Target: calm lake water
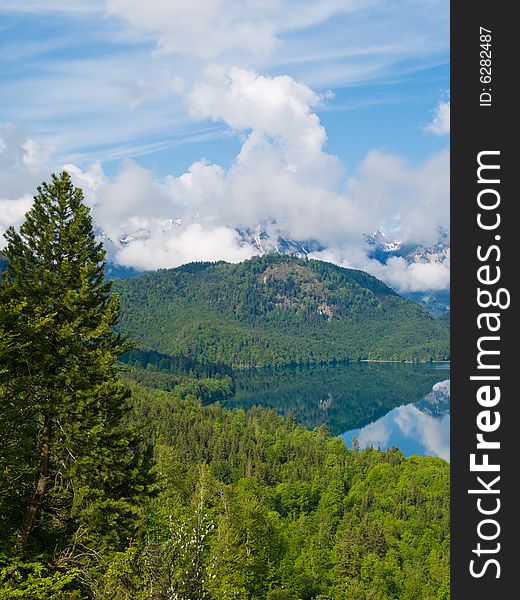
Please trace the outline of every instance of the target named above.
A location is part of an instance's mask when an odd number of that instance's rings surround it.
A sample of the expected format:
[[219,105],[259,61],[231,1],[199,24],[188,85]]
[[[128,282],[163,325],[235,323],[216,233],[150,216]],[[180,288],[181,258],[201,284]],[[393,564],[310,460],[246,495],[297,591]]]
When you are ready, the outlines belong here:
[[334,366],[319,366],[299,368],[263,369],[236,373],[236,396],[223,404],[228,407],[241,407],[245,409],[255,405],[273,408],[283,415],[293,414],[299,423],[311,429],[323,425],[327,426],[332,435],[341,436],[350,448],[356,436],[361,448],[369,446],[385,449],[394,445],[400,448],[405,455],[417,454],[437,456],[449,460],[450,393],[449,378],[449,364],[351,363]]

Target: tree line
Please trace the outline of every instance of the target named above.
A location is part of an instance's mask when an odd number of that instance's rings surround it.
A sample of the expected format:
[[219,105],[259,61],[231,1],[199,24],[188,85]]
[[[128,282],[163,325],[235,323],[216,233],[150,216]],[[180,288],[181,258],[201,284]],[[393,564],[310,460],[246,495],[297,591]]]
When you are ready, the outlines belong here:
[[41,185],[21,228],[7,230],[5,255],[9,264],[0,279],[0,597],[49,600],[240,599],[444,599],[449,597],[449,468],[442,459],[405,457],[396,448],[385,451],[348,449],[323,427],[311,432],[267,409],[225,410],[217,403],[203,406],[204,392],[226,395],[230,377],[224,373],[175,373],[175,364],[162,371],[164,387],[157,390],[157,370],[139,370],[155,378],[122,372],[117,359],[132,349],[127,339],[116,330],[120,308],[118,295],[105,277],[103,245],[96,241],[88,208],[66,172]]
[[327,263],[288,256],[268,256],[255,257],[240,264],[199,263],[147,274],[115,283],[123,304],[119,330],[134,336],[142,348],[155,350],[164,354],[185,356],[200,362],[227,364],[235,368],[332,363],[336,361],[372,359],[407,361],[445,360],[449,358],[449,329],[444,322],[432,318],[424,308],[400,297],[383,283],[363,272],[341,268]]

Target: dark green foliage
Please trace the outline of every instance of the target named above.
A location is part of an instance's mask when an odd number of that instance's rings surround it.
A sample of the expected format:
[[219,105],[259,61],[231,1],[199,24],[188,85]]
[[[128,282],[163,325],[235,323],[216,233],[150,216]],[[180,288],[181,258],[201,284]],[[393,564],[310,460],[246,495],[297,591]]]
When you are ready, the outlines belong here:
[[441,290],[439,291],[413,292],[409,292],[405,294],[405,297],[418,303],[425,307],[434,317],[438,317],[448,311],[449,313],[450,299],[450,290]]
[[183,356],[172,356],[154,351],[146,351],[135,348],[119,357],[119,361],[135,368],[157,370],[178,374],[188,374],[198,377],[213,377],[217,375],[224,375],[233,376],[233,370],[227,365],[214,363],[200,362],[192,358]]
[[117,283],[122,309],[121,330],[131,333],[141,346],[167,354],[188,356],[203,362],[226,363],[238,367],[267,365],[300,364],[366,359],[409,360],[447,359],[449,355],[448,329],[443,323],[433,319],[425,309],[400,297],[384,284],[366,273],[342,268],[328,263],[285,256],[263,256],[235,265],[223,263],[196,263],[170,270],[163,270]]
[[0,273],[3,273],[6,269],[8,264],[8,260],[7,259],[2,251],[0,251]]
[[[120,283],[126,332],[135,327],[135,335],[151,350],[130,352],[125,340],[113,332],[120,304],[104,274],[104,251],[94,238],[90,214],[66,173],[41,186],[20,232],[7,231],[6,269],[0,280],[0,597],[8,599],[59,600],[312,600],[449,600],[449,466],[439,458],[404,458],[400,450],[349,450],[324,427],[309,431],[268,409],[226,410],[216,400],[229,400],[236,382],[225,363],[237,365],[312,363],[358,358],[428,359],[447,355],[447,328],[367,274],[318,262],[268,256],[237,265],[194,264]],[[126,371],[121,379],[116,360],[125,351]],[[380,406],[387,402],[382,384]]]
[[299,423],[310,429],[327,424],[332,435],[338,435],[348,430],[360,428],[381,417],[397,406],[421,400],[441,378],[449,378],[449,371],[440,371],[429,364],[361,363],[348,363],[332,365],[318,365],[307,367],[288,367],[273,369],[240,370],[235,373],[235,395],[222,404],[227,408],[249,408],[254,405],[275,408],[279,414],[286,415],[293,414]]
[[226,400],[232,397],[234,392],[234,381],[230,376],[206,377],[195,378],[186,374],[173,375],[164,372],[151,369],[135,369],[123,374],[124,380],[131,380],[147,386],[168,391],[175,390],[177,396],[181,398],[192,397],[199,398],[202,403],[207,403]]
[[450,326],[451,318],[451,314],[450,310],[448,310],[443,313],[443,314],[439,316],[439,320],[445,323],[448,327]]
[[210,600],[282,598],[309,599],[449,600],[449,467],[442,459],[413,457],[405,459],[398,449],[353,451],[321,429],[310,432],[269,410],[254,408],[247,413],[241,410],[227,411],[216,404],[202,408],[195,398],[180,400],[172,393],[132,386],[133,411],[129,418],[136,421],[155,445],[156,469],[161,492],[148,505],[146,526],[133,546],[119,556],[99,584],[106,598],[202,598]]
[[[0,328],[3,341],[0,345],[0,432],[2,436],[0,451],[0,472],[2,479],[0,494],[0,559],[9,575],[0,582],[3,597],[11,597],[8,591],[15,581],[21,590],[39,569],[30,563],[43,564],[49,586],[46,596],[41,589],[36,596],[27,588],[23,597],[50,597],[65,582],[57,575],[102,561],[105,550],[125,547],[134,526],[137,510],[136,493],[145,489],[138,476],[143,458],[130,433],[119,428],[129,393],[120,382],[115,362],[118,355],[128,348],[127,342],[111,330],[118,317],[119,301],[104,277],[104,250],[94,237],[89,209],[83,204],[81,191],[74,188],[67,173],[40,187],[34,203],[18,233],[12,228],[7,231],[5,254],[9,262],[0,282]],[[9,556],[25,556],[25,564],[9,563]]]

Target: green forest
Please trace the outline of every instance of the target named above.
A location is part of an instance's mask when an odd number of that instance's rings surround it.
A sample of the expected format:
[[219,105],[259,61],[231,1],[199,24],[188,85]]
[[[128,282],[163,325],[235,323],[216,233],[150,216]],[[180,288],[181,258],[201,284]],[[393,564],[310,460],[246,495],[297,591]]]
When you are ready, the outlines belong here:
[[445,321],[435,319],[420,305],[402,298],[382,282],[364,272],[342,268],[329,263],[290,256],[266,255],[237,264],[219,263],[192,263],[175,269],[163,270],[116,282],[115,288],[120,296],[122,309],[120,330],[131,335],[141,347],[172,355],[182,355],[201,361],[230,364],[235,367],[249,367],[325,363],[344,360],[398,360],[421,361],[449,359],[449,328]]
[[[132,367],[123,373],[124,378],[145,386],[173,392],[184,396],[190,394],[200,398],[203,404],[218,401],[226,408],[242,408],[246,410],[253,406],[262,406],[275,409],[277,413],[286,416],[293,414],[299,423],[310,430],[326,423],[332,435],[340,435],[348,430],[362,427],[384,415],[405,402],[422,400],[439,380],[439,370],[426,363],[419,368],[415,363],[380,363],[354,362],[273,368],[232,370],[228,366],[209,363],[199,363],[191,359],[169,356],[157,352],[134,349],[118,358],[121,364]],[[442,371],[442,377],[446,377],[449,371]]]
[[[197,265],[138,278],[115,285],[106,278],[104,249],[95,236],[90,212],[66,172],[41,185],[21,227],[6,232],[5,270],[0,279],[0,591],[1,599],[58,600],[262,600],[447,600],[449,596],[449,464],[438,458],[412,456],[406,459],[397,447],[386,450],[348,448],[325,427],[306,429],[291,415],[283,417],[264,407],[225,409],[219,401],[232,397],[236,385],[228,364],[277,362],[333,360],[357,347],[353,339],[341,347],[341,336],[365,322],[379,355],[394,336],[394,354],[418,359],[446,352],[446,334],[420,307],[407,303],[371,276],[314,262],[280,259],[257,259],[241,265]],[[280,331],[274,349],[260,345],[255,357],[235,344],[249,340],[261,322],[266,326],[257,339],[267,341],[271,332]],[[278,356],[276,344],[295,342],[297,327],[310,323],[301,340],[323,333],[306,351],[303,343]],[[230,334],[214,351],[203,325],[203,310],[216,301],[226,303],[205,315],[213,336]],[[411,340],[407,314],[419,329],[414,344],[401,351],[399,340]],[[247,285],[258,291],[273,277],[272,290],[256,299]],[[385,334],[377,337],[374,316],[380,314]],[[337,338],[326,327],[339,322]],[[288,310],[279,308],[298,292]],[[398,337],[397,316],[405,331]],[[149,351],[131,348],[136,341]],[[177,326],[182,331],[168,343]],[[320,342],[328,349],[319,354]]]

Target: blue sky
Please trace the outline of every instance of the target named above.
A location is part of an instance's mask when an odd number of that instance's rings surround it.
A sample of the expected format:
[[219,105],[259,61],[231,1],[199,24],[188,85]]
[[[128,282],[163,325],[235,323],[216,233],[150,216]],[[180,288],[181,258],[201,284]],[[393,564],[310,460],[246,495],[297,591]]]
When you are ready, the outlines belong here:
[[[6,209],[0,228],[19,221],[37,182],[67,164],[83,188],[99,225],[112,237],[115,260],[142,268],[173,266],[184,260],[203,258],[243,259],[254,250],[237,247],[232,231],[277,222],[277,233],[316,239],[333,251],[329,259],[351,266],[363,265],[362,249],[356,241],[365,228],[384,226],[388,233],[404,239],[433,242],[434,230],[419,220],[421,202],[437,228],[447,228],[446,202],[436,198],[447,194],[447,183],[430,198],[427,176],[439,180],[439,172],[446,171],[449,140],[449,5],[448,0],[301,0],[202,0],[191,4],[174,0],[85,0],[73,3],[57,0],[3,0],[0,4],[0,201]],[[162,231],[138,248],[142,256],[151,252],[163,257],[140,264],[133,253],[118,245],[118,238],[157,228]],[[165,235],[165,220],[191,220],[192,233],[182,228]],[[338,213],[337,226],[311,227],[321,207],[324,221]],[[214,240],[202,254],[189,250],[200,245],[200,238]],[[370,219],[361,208],[370,204],[378,219]],[[266,188],[266,178],[279,187]]]

